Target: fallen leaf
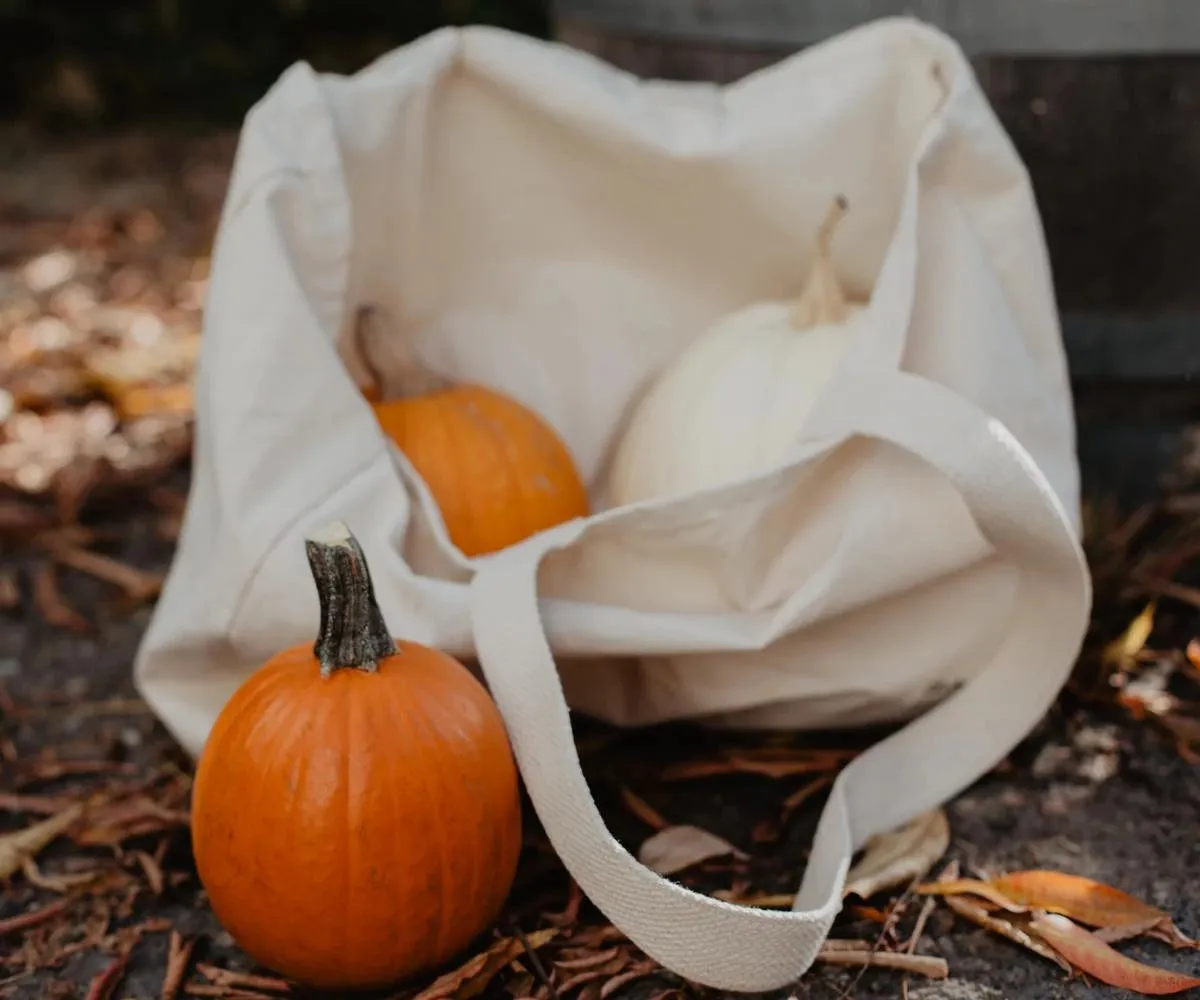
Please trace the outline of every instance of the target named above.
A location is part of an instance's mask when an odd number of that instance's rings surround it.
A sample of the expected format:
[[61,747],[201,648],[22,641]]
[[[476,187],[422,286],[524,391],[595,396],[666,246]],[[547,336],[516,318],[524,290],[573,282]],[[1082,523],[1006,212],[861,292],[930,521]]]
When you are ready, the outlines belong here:
[[575,971],[592,968],[610,961],[621,953],[620,946],[575,959],[559,959],[554,963],[557,968]]
[[238,989],[259,990],[270,993],[290,993],[291,989],[288,983],[282,979],[238,972],[199,962],[196,967],[199,972],[218,987]]
[[1108,985],[1146,995],[1169,995],[1200,987],[1200,978],[1189,976],[1140,963],[1122,954],[1061,914],[1048,913],[1034,918],[1031,923],[1033,930],[1074,966]]
[[569,882],[567,903],[562,912],[547,915],[547,920],[558,927],[571,927],[577,923],[583,898],[582,893],[577,883],[572,878]]
[[[458,968],[444,974],[415,996],[412,1000],[441,1000],[452,995],[458,1000],[468,1000],[482,992],[494,977],[505,967],[524,953],[525,948],[521,940],[515,937],[506,937],[495,942],[485,951],[474,956]],[[558,934],[557,927],[532,932],[526,936],[529,947],[536,950]]]
[[115,846],[132,837],[188,826],[191,816],[186,810],[172,809],[143,794],[135,794],[122,799],[99,804],[90,811],[90,822],[72,833],[72,839],[81,846]]
[[848,874],[843,897],[855,894],[864,900],[879,892],[886,891],[924,877],[948,849],[950,841],[949,823],[944,810],[935,809],[920,815],[899,829],[872,837],[865,846],[864,855]]
[[189,996],[212,998],[216,1000],[277,1000],[278,992],[269,993],[247,987],[238,987],[226,985],[214,985],[195,983],[190,983],[185,988],[185,993]]
[[88,550],[65,544],[52,544],[47,546],[52,557],[59,563],[121,588],[132,602],[142,602],[156,596],[161,589],[163,580],[161,576],[144,572],[114,559]]
[[42,563],[34,573],[33,595],[34,603],[38,611],[49,625],[80,633],[91,632],[91,624],[65,602],[59,591],[53,566],[49,563]]
[[1102,660],[1107,664],[1117,666],[1126,666],[1132,662],[1142,650],[1153,631],[1156,611],[1156,601],[1150,601],[1129,625],[1123,634],[1106,646],[1102,653]]
[[61,900],[34,910],[11,916],[0,921],[0,937],[19,931],[23,931],[44,923],[65,912],[71,902],[67,900]]
[[57,471],[52,481],[56,511],[59,523],[63,525],[74,525],[78,523],[79,514],[93,490],[101,483],[106,466],[104,460],[88,455],[79,455]]
[[625,934],[618,928],[612,925],[577,928],[570,938],[570,944],[574,947],[597,947],[617,941],[627,940]]
[[91,982],[85,1000],[111,1000],[116,988],[124,977],[130,954],[127,950],[119,956],[104,970],[95,976]]
[[652,962],[647,962],[635,968],[615,976],[606,982],[600,990],[599,995],[600,1000],[606,1000],[617,990],[633,981],[654,974],[659,971],[657,965]]
[[1162,938],[1177,948],[1194,947],[1196,943],[1181,933],[1166,912],[1143,902],[1120,890],[1084,877],[1050,870],[1027,870],[1009,873],[989,880],[993,887],[1013,902],[1037,909],[1060,914],[1086,925],[1113,930],[1144,926],[1147,933],[1157,930]]
[[182,986],[196,939],[185,939],[173,928],[170,938],[166,969],[160,995],[160,1000],[175,1000]]
[[835,771],[845,762],[845,754],[826,751],[813,751],[802,754],[792,754],[788,759],[761,759],[746,753],[735,755],[726,760],[685,762],[665,768],[660,776],[665,780],[684,780],[740,773],[753,774],[774,779],[779,779],[796,775]]
[[969,894],[981,897],[998,907],[1009,912],[1020,913],[1028,912],[1029,906],[1015,902],[994,885],[975,879],[958,879],[942,882],[925,883],[915,886],[913,891],[922,895],[944,896]]
[[131,774],[136,770],[131,764],[102,760],[66,760],[45,759],[32,761],[22,768],[16,783],[23,788],[31,784],[55,781],[65,777],[84,775],[119,773]]
[[660,831],[668,828],[671,824],[651,806],[625,786],[620,786],[620,793],[623,801],[632,813],[653,829]]
[[32,857],[26,856],[22,863],[22,871],[30,885],[49,891],[66,894],[81,886],[95,882],[100,878],[101,873],[97,870],[71,874],[44,874]]
[[665,828],[644,841],[637,856],[643,864],[662,875],[673,874],[705,861],[730,855],[745,858],[744,854],[723,838],[695,826],[681,825]]
[[20,830],[0,836],[0,879],[8,878],[20,869],[24,860],[34,856],[73,825],[84,814],[83,804],[78,804]]
[[888,924],[891,918],[889,912],[878,907],[868,906],[852,906],[849,911],[858,919],[882,925]]
[[165,876],[158,862],[145,851],[138,850],[131,853],[142,870],[151,888],[152,893],[156,896],[161,896],[165,886]]
[[25,795],[7,792],[0,792],[0,810],[15,812],[32,813],[40,815],[52,815],[73,804],[73,800],[67,796],[61,795],[37,795],[31,794]]
[[717,890],[711,895],[725,901],[753,907],[775,909],[790,909],[795,901],[794,894],[741,893],[728,890]]
[[1200,719],[1173,713],[1161,717],[1158,721],[1175,738],[1177,750],[1182,758],[1192,764],[1200,764]]
[[952,895],[943,897],[945,904],[956,914],[1033,952],[1057,965],[1067,973],[1073,973],[1072,966],[1054,950],[1015,921],[1028,922],[1027,918],[1019,917],[1012,921],[998,918],[990,914],[984,907],[965,897]]
[[18,500],[0,499],[0,533],[8,533],[26,535],[50,526],[54,521],[47,510]]
[[0,610],[13,610],[20,606],[21,599],[21,592],[17,580],[16,571],[12,569],[0,570]]
[[615,957],[610,957],[602,966],[577,971],[562,981],[555,984],[556,992],[561,996],[587,983],[610,977],[622,971],[629,964],[630,956],[619,952]]

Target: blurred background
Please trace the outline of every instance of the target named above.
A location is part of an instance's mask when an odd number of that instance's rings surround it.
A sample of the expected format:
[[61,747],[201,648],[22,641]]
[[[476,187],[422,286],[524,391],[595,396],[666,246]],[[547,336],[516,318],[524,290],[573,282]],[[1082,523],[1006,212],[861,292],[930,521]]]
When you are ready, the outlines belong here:
[[1047,230],[1079,410],[1085,479],[1090,487],[1134,499],[1154,489],[1165,466],[1190,447],[1188,427],[1197,408],[1199,285],[1194,274],[1200,241],[1200,6],[1193,0],[906,0],[391,0],[108,0],[0,0],[0,481],[36,494],[79,452],[107,448],[134,468],[152,459],[128,428],[138,420],[183,420],[211,239],[241,119],[284,70],[300,58],[327,72],[354,72],[379,55],[443,25],[481,23],[563,41],[644,76],[728,82],[872,16],[911,12],[939,24],[963,44],[996,111],[1029,167]]

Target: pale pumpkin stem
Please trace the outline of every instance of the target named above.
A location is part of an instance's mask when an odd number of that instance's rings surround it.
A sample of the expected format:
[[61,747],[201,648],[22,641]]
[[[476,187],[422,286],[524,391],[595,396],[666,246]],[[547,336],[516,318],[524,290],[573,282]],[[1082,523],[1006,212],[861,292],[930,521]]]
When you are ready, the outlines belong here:
[[845,196],[837,195],[817,231],[813,264],[800,296],[793,305],[790,314],[791,324],[798,329],[842,322],[848,314],[849,306],[846,296],[832,264],[831,255],[832,240],[838,225],[849,209]]
[[318,594],[320,606],[320,627],[313,651],[320,664],[322,676],[327,677],[338,669],[352,668],[374,673],[379,661],[395,654],[397,649],[376,600],[368,565],[361,547],[344,522],[336,521],[308,536],[305,541],[307,557]]

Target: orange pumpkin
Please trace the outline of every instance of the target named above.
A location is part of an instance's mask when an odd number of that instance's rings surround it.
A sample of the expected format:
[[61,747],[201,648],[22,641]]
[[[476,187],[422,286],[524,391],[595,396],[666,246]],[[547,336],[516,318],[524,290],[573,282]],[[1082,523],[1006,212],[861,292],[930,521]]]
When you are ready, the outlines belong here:
[[450,540],[468,557],[490,554],[573,518],[589,515],[588,492],[564,442],[538,414],[510,397],[481,385],[456,385],[422,368],[410,353],[388,381],[381,376],[369,338],[388,334],[366,320],[378,317],[378,310],[368,308],[361,313],[358,331],[360,352],[377,383],[363,390],[384,433],[398,446],[424,481],[439,509]]
[[368,566],[356,540],[340,521],[306,541],[308,556],[320,600],[320,626],[316,644],[295,646],[271,658],[233,694],[216,721],[197,764],[191,826],[198,872],[217,917],[242,948],[259,963],[312,987],[343,990],[387,985],[438,966],[462,950],[498,917],[514,878],[522,837],[518,777],[502,717],[482,684],[463,665],[446,654],[415,643],[392,640],[376,602]]

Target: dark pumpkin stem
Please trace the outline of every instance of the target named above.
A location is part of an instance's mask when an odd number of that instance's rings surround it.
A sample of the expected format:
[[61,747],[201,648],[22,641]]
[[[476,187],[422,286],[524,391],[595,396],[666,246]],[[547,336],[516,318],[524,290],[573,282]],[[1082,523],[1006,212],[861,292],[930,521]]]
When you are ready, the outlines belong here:
[[379,661],[395,654],[397,649],[376,600],[367,561],[359,544],[344,522],[337,521],[308,536],[305,542],[307,556],[320,601],[320,629],[312,651],[320,663],[321,675],[327,677],[338,669],[352,668],[374,673]]

